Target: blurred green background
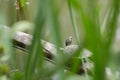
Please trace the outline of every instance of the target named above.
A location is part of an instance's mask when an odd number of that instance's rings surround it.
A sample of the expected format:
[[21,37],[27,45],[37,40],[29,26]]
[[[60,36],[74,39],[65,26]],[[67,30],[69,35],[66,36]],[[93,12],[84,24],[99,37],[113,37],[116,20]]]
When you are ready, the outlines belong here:
[[[0,80],[119,80],[120,78],[120,62],[119,64],[120,58],[120,21],[120,0],[0,0]],[[68,57],[64,56],[62,52],[58,48],[57,54],[54,58],[56,65],[44,60],[44,55],[42,50],[42,46],[40,42],[40,39],[53,43],[57,48],[61,47],[65,48],[65,41],[69,36],[73,36],[73,44],[78,45],[79,47],[78,51],[75,52],[75,55]],[[27,52],[22,51],[15,48],[13,48],[13,44],[11,39],[15,31],[21,31],[33,35],[33,39],[30,47]],[[85,58],[85,62],[81,55],[84,48],[88,50],[93,54],[90,58]],[[90,64],[94,66],[91,70],[84,69],[88,65],[84,66],[85,63]],[[79,72],[79,66],[83,65],[82,66],[85,72],[81,75],[76,72]],[[71,62],[70,70],[69,68],[67,71],[66,67],[69,62]],[[8,28],[9,25],[10,31]]]

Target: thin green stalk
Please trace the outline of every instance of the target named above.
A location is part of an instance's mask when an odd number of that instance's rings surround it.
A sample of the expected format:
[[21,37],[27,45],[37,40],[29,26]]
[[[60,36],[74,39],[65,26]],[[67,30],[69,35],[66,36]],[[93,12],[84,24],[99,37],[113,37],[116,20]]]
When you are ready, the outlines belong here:
[[[68,5],[69,5],[69,12],[70,12],[71,20],[72,21],[73,28],[77,42],[80,45],[79,34],[78,34],[78,30],[76,25],[75,20],[73,16],[73,12],[72,12],[71,0],[68,0]],[[73,68],[72,71],[74,72],[74,71],[76,72],[76,70],[79,68],[80,64],[79,64],[80,62],[79,62],[79,59],[78,60],[73,61]],[[87,74],[87,70],[85,68],[83,68],[85,72],[86,78],[88,80],[88,74]],[[83,60],[81,58],[82,64],[84,64]],[[79,54],[81,53],[79,52]],[[80,56],[80,55],[77,55]],[[78,68],[77,67],[78,67]]]
[[41,35],[40,36],[43,26],[45,17],[44,10],[46,2],[46,0],[44,0],[40,1],[42,0],[39,1],[40,7],[39,5],[38,13],[35,19],[35,27],[33,37],[32,44],[29,50],[29,54],[28,59],[26,64],[25,73],[25,78],[23,79],[28,80],[32,80],[34,76],[34,73],[36,69],[36,64],[38,63],[40,67],[38,70],[38,72],[43,71],[41,70],[42,68],[43,55],[42,48],[40,41]]
[[79,43],[80,45],[79,35],[77,27],[75,21],[73,14],[71,2],[71,0],[68,0],[69,11],[71,19],[72,25],[72,27],[74,31],[75,37],[78,45]]
[[[59,47],[61,47],[62,44],[62,42],[61,42],[61,29],[60,29],[60,26],[58,21],[58,17],[57,16],[58,16],[55,11],[56,8],[55,8],[55,4],[54,1],[50,1],[48,0],[49,4],[48,4],[48,7],[49,7],[48,12],[49,12],[48,17],[49,18],[50,26],[52,30],[53,38],[54,39],[54,42],[57,49],[57,53],[55,57],[55,60],[58,66],[57,67],[59,67],[59,65],[61,65],[61,63],[60,63],[62,60],[61,59],[62,58],[61,51],[59,50]],[[58,62],[57,62],[58,61]],[[60,62],[59,61],[60,61]]]
[[[104,77],[104,69],[105,67],[104,62],[105,62],[103,58],[102,60],[103,55],[102,51],[102,47],[103,47],[101,43],[101,39],[99,23],[99,16],[97,12],[96,11],[96,7],[98,7],[94,4],[98,4],[93,1],[95,0],[90,1],[92,2],[88,1],[87,4],[88,2],[87,7],[89,11],[89,14],[88,11],[84,10],[86,6],[80,4],[85,4],[83,3],[78,2],[80,3],[78,4],[79,3],[75,3],[79,5],[77,7],[78,8],[76,8],[79,13],[81,18],[82,18],[82,21],[84,26],[86,37],[86,47],[90,50],[92,51],[95,64],[95,71],[94,75],[95,73],[94,77],[95,75],[94,79],[96,80],[98,78],[98,80],[99,80],[103,79],[102,80],[106,79]],[[97,77],[101,76],[101,79],[99,78]]]
[[61,34],[60,36],[61,32],[60,27],[58,20],[58,17],[56,16],[58,16],[55,11],[55,6],[54,1],[47,1],[49,2],[48,7],[49,7],[48,12],[49,14],[48,15],[49,19],[52,32],[55,44],[57,47],[61,47],[62,44],[61,39]]
[[[107,37],[106,35],[107,39],[107,44],[106,42],[107,47],[111,47],[110,46],[113,40],[113,36],[114,37],[117,26],[117,20],[119,12],[120,1],[118,0],[113,0],[112,9],[111,10],[111,14],[109,16],[109,20],[107,26],[108,27],[109,27],[107,31]],[[111,16],[112,16],[112,17],[111,18]]]
[[[76,40],[78,45],[80,45],[79,35],[78,30],[76,25],[75,20],[73,16],[72,6],[71,3],[72,5],[71,0],[68,0],[69,11],[72,23],[72,25],[74,32]],[[77,60],[73,60],[73,64],[72,71],[75,72],[76,72],[80,65],[80,62],[78,58]],[[86,68],[83,68],[85,72],[86,76],[86,79],[88,80],[88,77],[87,70],[84,69]],[[78,56],[76,57],[80,56],[80,54],[79,56],[80,52],[78,52]],[[84,64],[82,59],[81,58],[82,64]],[[79,51],[80,51],[80,50],[79,49]]]

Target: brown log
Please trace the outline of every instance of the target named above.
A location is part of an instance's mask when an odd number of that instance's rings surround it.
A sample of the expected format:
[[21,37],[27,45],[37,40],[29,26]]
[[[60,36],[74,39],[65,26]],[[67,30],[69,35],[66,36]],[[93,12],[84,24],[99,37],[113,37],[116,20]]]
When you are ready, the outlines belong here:
[[[30,46],[32,38],[33,37],[29,34],[22,32],[18,31],[14,34],[13,38],[13,42],[14,46],[15,47],[19,49],[24,51],[28,50],[26,49],[29,45]],[[40,40],[43,47],[43,52],[45,53],[46,57],[51,58],[57,54],[56,51],[57,51],[55,45],[49,42],[42,40]],[[78,48],[78,46],[76,45],[70,45],[68,46],[64,47],[66,48],[59,48],[60,50],[69,55],[73,54]]]
[[[13,36],[12,38],[14,47],[23,51],[28,51],[27,48],[28,47],[31,45],[32,35],[22,32],[18,31],[16,31]],[[57,50],[55,45],[51,43],[44,40],[40,40],[41,43],[43,47],[43,51],[45,55],[45,60],[49,60],[48,61],[53,63],[55,62],[51,59],[57,54]],[[79,48],[79,46],[77,45],[69,45],[64,48],[59,48],[64,54],[69,56],[74,55],[74,54]],[[92,53],[86,49],[83,49],[82,53],[83,53],[81,57],[82,58],[87,58],[92,56]],[[80,74],[81,74],[85,71],[84,70],[81,66],[78,72]],[[3,27],[6,31],[6,29],[9,30],[10,30],[9,27],[6,26],[1,26],[0,24],[0,28]]]

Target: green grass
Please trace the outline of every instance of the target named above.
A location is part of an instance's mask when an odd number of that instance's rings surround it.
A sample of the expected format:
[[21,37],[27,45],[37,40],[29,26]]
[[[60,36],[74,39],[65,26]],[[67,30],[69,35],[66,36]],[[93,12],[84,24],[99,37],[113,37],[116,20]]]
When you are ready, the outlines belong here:
[[[11,28],[11,32],[8,32],[5,26],[0,26],[0,80],[49,80],[55,76],[57,75],[57,80],[118,80],[116,76],[115,77],[115,72],[119,70],[118,66],[114,62],[115,60],[120,61],[119,57],[116,59],[113,58],[116,57],[115,52],[111,50],[112,45],[115,38],[117,28],[119,27],[118,22],[118,16],[120,13],[120,0],[112,0],[108,2],[109,5],[104,6],[110,8],[105,11],[108,12],[103,14],[102,10],[103,6],[101,4],[100,6],[100,1],[92,0],[67,0],[62,3],[66,2],[68,14],[69,16],[71,28],[73,30],[73,34],[76,41],[76,43],[80,48],[76,51],[72,57],[64,55],[58,48],[63,47],[63,42],[64,44],[63,37],[65,36],[60,34],[65,33],[61,26],[60,16],[60,12],[61,12],[58,4],[60,4],[55,0],[41,0],[35,1],[37,7],[35,8],[37,12],[35,14],[34,11],[28,12],[27,8],[26,8],[26,1],[33,1],[31,0],[18,0],[20,3],[21,10],[18,11],[25,10],[17,14],[17,11],[13,5],[15,0],[8,1],[8,3],[4,0],[0,0],[0,18],[0,25],[8,25],[12,27]],[[33,33],[31,32],[32,36],[33,34],[33,39],[29,48],[28,47],[28,52],[22,52],[14,48],[13,49],[11,38],[13,33],[12,31],[15,28],[11,26],[11,25],[15,24],[19,17],[26,20],[31,22],[34,26]],[[43,46],[41,45],[40,40],[40,39],[44,39],[44,34],[47,34],[47,32],[42,32],[45,30],[43,29],[50,30],[49,38],[53,40],[53,42],[57,49],[57,53],[54,57],[55,64],[50,63],[44,60]],[[78,74],[79,70],[79,66],[85,64],[84,60],[89,63],[93,64],[94,68],[89,71],[87,69],[83,68],[85,71],[82,75]],[[92,57],[83,59],[81,58],[82,52],[82,50],[85,48],[92,52]],[[105,71],[106,67],[108,67],[114,72],[111,76],[110,75],[111,79],[107,77]],[[81,41],[80,36],[79,28],[80,26],[84,27],[82,28],[84,32],[84,41]],[[32,16],[23,15],[25,14],[34,14],[33,20],[27,20]],[[76,14],[80,21],[76,21],[78,20],[75,16]],[[5,5],[10,6],[10,8],[6,8]],[[10,13],[5,13],[4,9],[9,12]],[[66,31],[70,32],[69,31],[66,26]],[[33,7],[31,2],[31,4],[27,6],[31,6]],[[76,24],[78,23],[82,23],[80,25]],[[68,20],[66,17],[63,19]],[[60,5],[61,9],[63,5]],[[47,23],[48,27],[45,27]],[[67,73],[65,70],[68,69]],[[101,13],[103,17],[101,18]],[[119,56],[119,54],[116,55]]]

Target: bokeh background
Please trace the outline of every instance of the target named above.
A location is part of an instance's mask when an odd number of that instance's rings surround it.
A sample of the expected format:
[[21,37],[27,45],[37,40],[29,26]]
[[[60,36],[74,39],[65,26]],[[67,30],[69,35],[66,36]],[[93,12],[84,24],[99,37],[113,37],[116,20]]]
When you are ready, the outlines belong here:
[[[58,47],[66,47],[65,45],[65,41],[69,36],[73,36],[73,40],[72,44],[78,45],[83,48],[90,50],[93,54],[92,58],[91,59],[94,64],[92,64],[96,67],[90,71],[93,72],[92,76],[91,73],[89,76],[86,72],[84,76],[78,75],[73,74],[65,77],[66,76],[62,73],[63,69],[60,68],[61,73],[60,71],[57,75],[60,77],[52,80],[119,80],[120,78],[120,67],[119,69],[120,63],[119,64],[120,58],[120,1],[118,0],[64,0],[0,0],[0,54],[0,76],[1,76],[0,80],[22,80],[24,76],[23,75],[25,71],[24,70],[25,65],[28,63],[28,64],[33,65],[31,61],[31,64],[27,61],[27,57],[33,58],[29,56],[28,57],[28,53],[14,48],[12,47],[12,43],[10,42],[11,38],[11,37],[15,31],[21,31],[30,34],[34,36],[37,34],[37,38],[34,38],[36,42],[34,43],[33,41],[32,47],[36,46],[33,44],[38,43],[36,39],[39,38],[54,44]],[[45,72],[42,76],[41,80],[51,80],[48,78],[52,76],[54,75],[49,75],[49,77],[48,76],[47,72]],[[34,58],[40,58],[38,57],[34,57],[34,54],[37,55],[37,53],[43,53],[38,50],[37,51],[39,52],[34,53],[34,49],[32,50],[31,48],[30,52]],[[11,30],[11,32],[7,31],[7,29],[2,29],[6,26],[8,26]],[[39,77],[35,78],[36,77],[32,77],[31,80],[35,80],[39,79]],[[32,72],[27,76],[31,78]],[[36,71],[36,66],[35,68],[34,66],[33,71]],[[39,64],[39,59],[35,62]],[[38,77],[38,73],[34,72],[36,73],[32,75],[37,75]],[[57,74],[54,72],[49,72],[53,74]],[[64,63],[64,58],[63,60],[59,60]],[[107,78],[105,78],[106,74],[104,73],[107,73]],[[77,60],[72,62],[77,63]],[[62,67],[66,65],[62,64],[61,63]],[[12,72],[13,74],[11,75],[8,74]],[[14,74],[14,71],[11,70],[16,70]],[[41,70],[41,72],[44,71],[45,70]],[[26,79],[24,80],[30,80],[28,79],[30,78]],[[71,4],[68,2],[71,1]],[[56,66],[59,67],[60,65]],[[71,64],[74,65],[76,64]]]

